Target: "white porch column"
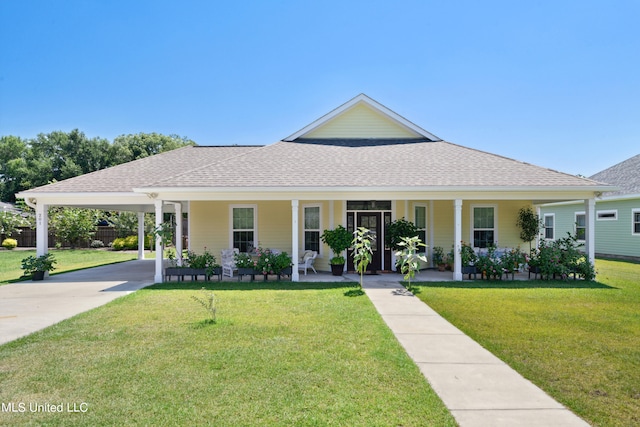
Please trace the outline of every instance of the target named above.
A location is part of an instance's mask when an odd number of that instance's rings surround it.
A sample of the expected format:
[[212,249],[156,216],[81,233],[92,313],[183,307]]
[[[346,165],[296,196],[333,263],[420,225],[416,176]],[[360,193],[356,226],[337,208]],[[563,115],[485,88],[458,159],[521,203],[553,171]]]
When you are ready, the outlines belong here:
[[586,234],[585,238],[586,248],[586,252],[588,259],[591,263],[595,263],[595,198],[585,199],[585,216]]
[[[156,236],[155,243],[155,249],[156,253],[155,262],[155,270],[154,281],[160,284],[163,280],[162,267],[163,269],[163,244],[158,236]],[[163,200],[155,200],[155,229],[158,230],[162,223],[163,219]]]
[[46,255],[48,252],[48,205],[44,204],[40,202],[36,202],[36,255],[39,256]]
[[138,260],[143,260],[144,258],[145,239],[144,220],[144,212],[137,212],[138,224]]
[[454,263],[453,280],[458,281],[462,281],[461,262],[460,254],[462,235],[462,200],[457,198],[454,202]]
[[291,201],[292,215],[292,258],[293,264],[292,273],[292,282],[299,282],[299,273],[298,268],[299,252],[298,248],[299,244],[299,228],[298,224],[299,212],[299,200],[295,199]]
[[182,206],[179,202],[174,204],[175,209],[176,231],[176,248],[177,264],[182,267],[183,260],[182,256],[183,248],[183,239],[182,216]]
[[[541,234],[540,229],[537,235],[536,234],[535,243],[535,249],[537,249],[541,246],[540,245]],[[541,208],[540,206],[536,206],[536,214],[539,220],[540,218],[541,220]]]

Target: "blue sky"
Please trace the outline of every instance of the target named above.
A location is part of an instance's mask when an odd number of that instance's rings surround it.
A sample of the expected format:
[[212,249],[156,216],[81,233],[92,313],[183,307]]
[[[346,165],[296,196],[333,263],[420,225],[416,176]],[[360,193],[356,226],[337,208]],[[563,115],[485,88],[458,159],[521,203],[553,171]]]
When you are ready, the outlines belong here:
[[31,138],[40,133],[78,128],[90,137],[114,138],[124,133],[155,132],[189,137],[202,145],[239,144],[269,144],[291,134],[362,92],[413,122],[445,140],[573,174],[590,175],[640,153],[640,6],[639,0],[579,1],[373,1],[133,1],[20,1],[0,0],[0,134]]

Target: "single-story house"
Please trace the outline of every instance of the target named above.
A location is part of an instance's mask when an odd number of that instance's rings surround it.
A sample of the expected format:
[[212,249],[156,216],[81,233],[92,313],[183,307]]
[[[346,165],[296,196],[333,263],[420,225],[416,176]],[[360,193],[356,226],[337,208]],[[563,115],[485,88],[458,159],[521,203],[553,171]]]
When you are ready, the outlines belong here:
[[[502,247],[521,246],[516,220],[519,208],[557,201],[581,201],[586,213],[588,255],[593,261],[593,226],[595,197],[613,188],[598,182],[447,142],[427,131],[365,95],[361,94],[280,141],[267,145],[245,146],[190,146],[18,193],[37,213],[38,253],[46,253],[47,206],[58,205],[156,213],[156,224],[160,226],[164,212],[189,213],[189,249],[200,253],[206,248],[216,255],[226,248],[270,247],[286,251],[296,260],[303,249],[318,250],[316,268],[329,270],[330,249],[319,240],[323,230],[343,225],[349,229],[365,226],[380,236],[384,235],[386,223],[402,218],[415,222],[430,247],[456,248],[453,279],[462,280],[459,250],[462,240],[480,248],[492,243]],[[372,261],[378,271],[393,269],[391,252],[379,238]],[[162,252],[157,250],[155,280],[162,281]],[[298,272],[294,271],[292,280],[299,280]]]
[[[593,175],[589,178],[616,186],[619,190],[605,192],[596,198],[595,227],[595,251],[597,256],[636,260],[640,260],[640,154],[626,160]],[[583,205],[574,201],[547,204],[540,207],[540,215],[545,225],[543,238],[550,240],[565,236],[569,233],[577,236],[578,240],[585,241],[585,219],[586,213]]]

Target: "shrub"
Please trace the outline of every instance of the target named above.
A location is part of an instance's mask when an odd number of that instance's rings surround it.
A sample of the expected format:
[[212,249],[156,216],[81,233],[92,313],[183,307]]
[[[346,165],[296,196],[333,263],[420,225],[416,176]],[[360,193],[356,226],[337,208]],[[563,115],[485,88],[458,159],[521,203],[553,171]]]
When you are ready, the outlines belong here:
[[[113,250],[136,250],[138,247],[138,236],[126,236],[128,237],[114,239],[111,246]],[[145,245],[146,249],[151,247],[150,240],[150,236],[145,236]]]
[[18,244],[17,240],[11,238],[7,238],[2,241],[2,246],[6,249],[11,250],[15,248]]
[[118,251],[123,250],[125,246],[125,238],[116,238],[112,243],[112,249]]
[[102,248],[105,246],[103,242],[100,240],[92,240],[90,244],[90,247],[93,248]]
[[531,258],[528,263],[530,267],[538,267],[542,278],[545,279],[551,279],[558,277],[565,280],[573,273],[587,280],[595,280],[595,269],[593,265],[582,252],[577,249],[582,245],[578,243],[576,238],[568,233],[567,237],[559,239],[550,243],[542,241],[538,249],[532,251]]

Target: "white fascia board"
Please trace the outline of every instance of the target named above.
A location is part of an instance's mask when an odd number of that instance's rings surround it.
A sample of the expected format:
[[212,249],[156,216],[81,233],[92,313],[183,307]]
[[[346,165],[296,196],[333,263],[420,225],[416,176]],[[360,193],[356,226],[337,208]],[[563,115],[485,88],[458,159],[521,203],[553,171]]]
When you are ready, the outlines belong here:
[[288,200],[292,199],[309,200],[386,199],[451,200],[457,198],[469,200],[536,200],[557,201],[580,200],[594,197],[596,192],[593,188],[580,187],[576,188],[556,188],[524,187],[520,188],[498,187],[487,188],[467,187],[295,187],[247,187],[199,188],[157,188],[134,189],[134,191],[157,194],[157,198],[163,200]]
[[350,109],[360,103],[364,103],[368,105],[383,114],[412,131],[417,133],[433,141],[440,141],[442,139],[425,130],[401,116],[364,94],[360,94],[352,99],[316,120],[295,133],[283,139],[283,141],[290,142],[295,140],[308,133],[331,120],[335,117]]
[[94,201],[98,204],[111,204],[112,201],[118,204],[140,204],[141,201],[149,201],[152,205],[154,201],[145,194],[126,192],[121,193],[105,192],[96,192],[94,193],[88,192],[22,192],[16,194],[16,198],[31,199],[41,200],[46,203],[52,201],[56,203],[82,203],[86,204],[90,201]]
[[633,194],[619,195],[607,196],[603,196],[597,199],[599,201],[620,201],[634,199],[640,199],[640,193],[637,193]]

